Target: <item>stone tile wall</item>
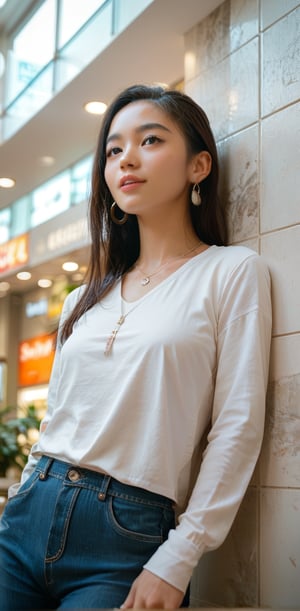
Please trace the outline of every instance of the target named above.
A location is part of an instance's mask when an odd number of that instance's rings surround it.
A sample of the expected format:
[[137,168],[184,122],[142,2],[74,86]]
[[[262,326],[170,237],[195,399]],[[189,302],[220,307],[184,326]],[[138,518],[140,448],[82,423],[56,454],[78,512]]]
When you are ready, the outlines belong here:
[[185,89],[207,112],[218,144],[221,166],[220,192],[227,202],[230,242],[246,244],[264,256],[271,270],[273,298],[273,331],[265,438],[259,463],[230,534],[221,548],[203,557],[194,573],[191,591],[191,606],[300,608],[300,2],[291,0],[226,0],[222,5],[185,35]]

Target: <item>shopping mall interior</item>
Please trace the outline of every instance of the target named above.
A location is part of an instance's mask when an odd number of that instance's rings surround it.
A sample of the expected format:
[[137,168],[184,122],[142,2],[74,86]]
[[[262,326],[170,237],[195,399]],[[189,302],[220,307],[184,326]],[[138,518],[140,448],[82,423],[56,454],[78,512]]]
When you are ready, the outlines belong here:
[[0,408],[10,405],[21,411],[33,403],[40,417],[44,414],[58,322],[65,297],[75,287],[83,283],[89,259],[90,238],[87,218],[92,164],[102,115],[110,101],[126,86],[136,83],[157,84],[184,91],[206,109],[216,139],[221,165],[220,194],[227,202],[230,244],[245,244],[265,257],[272,273],[273,331],[265,441],[260,460],[229,537],[219,550],[206,555],[195,572],[191,592],[191,606],[300,608],[299,562],[300,558],[299,520],[300,500],[299,430],[300,414],[300,300],[299,273],[300,259],[299,168],[300,82],[299,77],[300,3],[294,0],[89,0],[0,0]]

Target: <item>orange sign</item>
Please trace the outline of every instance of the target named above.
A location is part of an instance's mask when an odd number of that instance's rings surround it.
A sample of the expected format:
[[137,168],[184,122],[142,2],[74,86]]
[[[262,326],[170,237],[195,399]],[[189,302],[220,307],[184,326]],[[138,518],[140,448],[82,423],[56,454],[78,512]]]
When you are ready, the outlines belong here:
[[38,336],[29,340],[24,341],[19,344],[19,371],[18,382],[19,386],[29,386],[48,383],[49,381],[54,357],[55,347],[55,336],[53,335],[48,335]]
[[24,234],[17,237],[0,246],[0,274],[25,265],[28,261],[29,256],[28,241],[28,234]]

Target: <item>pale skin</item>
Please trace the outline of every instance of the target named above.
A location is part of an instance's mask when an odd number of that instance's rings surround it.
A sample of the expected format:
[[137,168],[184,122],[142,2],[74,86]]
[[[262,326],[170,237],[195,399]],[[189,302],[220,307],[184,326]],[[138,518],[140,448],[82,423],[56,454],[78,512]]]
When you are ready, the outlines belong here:
[[[125,106],[113,119],[107,139],[107,158],[105,172],[106,182],[114,199],[123,211],[137,216],[140,236],[140,255],[136,264],[124,277],[122,283],[122,295],[125,300],[131,302],[139,299],[192,257],[209,247],[198,239],[191,222],[189,210],[189,191],[191,184],[199,183],[207,177],[211,169],[211,158],[208,152],[204,151],[192,156],[188,155],[186,142],[184,136],[175,122],[164,112],[150,101],[138,101]],[[181,604],[185,593],[144,568],[134,582],[122,607],[126,609],[149,608],[177,609]],[[140,267],[147,275],[163,266],[152,278],[148,285],[142,287]]]

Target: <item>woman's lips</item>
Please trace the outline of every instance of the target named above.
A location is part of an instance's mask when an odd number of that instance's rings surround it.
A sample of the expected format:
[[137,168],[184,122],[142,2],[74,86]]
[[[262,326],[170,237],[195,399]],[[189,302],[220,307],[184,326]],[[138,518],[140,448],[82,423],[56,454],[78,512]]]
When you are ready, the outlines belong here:
[[127,192],[133,190],[137,188],[142,184],[143,184],[143,181],[139,181],[137,182],[125,183],[121,188],[122,192]]
[[129,176],[123,177],[120,181],[120,187],[123,192],[125,192],[133,190],[138,187],[145,182],[145,181],[135,176],[131,175]]

